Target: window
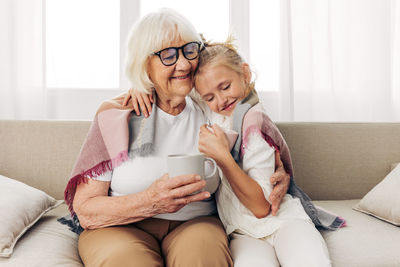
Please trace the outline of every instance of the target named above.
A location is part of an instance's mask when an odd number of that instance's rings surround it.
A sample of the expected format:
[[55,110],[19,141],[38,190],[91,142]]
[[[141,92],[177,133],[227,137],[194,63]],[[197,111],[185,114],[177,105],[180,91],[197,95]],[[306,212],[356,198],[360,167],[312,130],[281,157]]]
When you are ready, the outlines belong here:
[[249,50],[251,66],[256,75],[257,90],[262,91],[279,91],[279,50],[280,12],[279,0],[271,0],[267,1],[263,0],[251,0],[249,3],[249,26],[250,30],[249,39]]
[[43,48],[45,63],[43,67],[45,84],[46,111],[51,119],[92,119],[94,113],[101,102],[129,89],[130,83],[124,74],[124,65],[126,53],[126,38],[132,26],[142,15],[159,8],[166,7],[174,9],[188,18],[199,32],[204,33],[206,40],[223,42],[231,31],[234,35],[238,48],[243,57],[248,61],[257,75],[257,88],[260,92],[260,96],[268,101],[268,106],[277,105],[276,97],[279,93],[278,86],[279,29],[274,27],[279,27],[279,0],[205,0],[201,1],[195,0],[43,0],[45,7],[44,28],[45,44]]
[[111,0],[52,0],[46,2],[46,84],[48,88],[119,88],[120,44],[120,8],[119,1]]
[[[229,31],[229,0],[218,1],[210,0],[205,0],[200,3],[196,1],[174,0],[151,0],[143,1],[123,0],[119,1],[113,0],[52,0],[46,2],[45,32],[46,30],[46,87],[52,89],[62,88],[67,89],[118,89],[127,85],[120,85],[120,80],[123,62],[120,51],[125,49],[123,41],[126,36],[119,36],[127,34],[120,29],[130,28],[132,23],[138,19],[138,14],[142,15],[159,8],[164,7],[172,8],[185,15],[194,25],[198,31],[203,33],[208,40],[221,41],[225,39]],[[123,12],[128,16],[136,17],[127,19],[120,16],[122,4],[130,8],[131,12]],[[140,13],[133,10],[140,5]],[[216,18],[211,20],[207,18]]]

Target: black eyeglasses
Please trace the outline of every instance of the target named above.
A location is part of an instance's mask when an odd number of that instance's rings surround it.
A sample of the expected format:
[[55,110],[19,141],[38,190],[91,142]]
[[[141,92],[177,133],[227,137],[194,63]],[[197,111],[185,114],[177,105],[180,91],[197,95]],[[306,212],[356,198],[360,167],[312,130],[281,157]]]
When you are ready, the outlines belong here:
[[195,42],[190,42],[180,47],[169,47],[154,53],[152,54],[159,56],[160,59],[162,63],[166,66],[170,66],[176,63],[179,57],[179,50],[182,50],[183,55],[186,59],[191,60],[195,59],[198,57],[200,50],[201,43]]

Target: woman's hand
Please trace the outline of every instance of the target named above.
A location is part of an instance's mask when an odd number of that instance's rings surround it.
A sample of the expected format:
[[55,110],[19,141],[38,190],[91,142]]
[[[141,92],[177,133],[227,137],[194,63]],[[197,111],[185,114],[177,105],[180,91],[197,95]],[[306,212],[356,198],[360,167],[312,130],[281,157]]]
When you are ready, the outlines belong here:
[[205,191],[192,195],[191,194],[202,189],[206,186],[206,180],[201,179],[199,175],[183,175],[170,178],[167,173],[150,185],[150,187],[145,191],[149,199],[152,203],[152,213],[156,214],[177,212],[179,210],[189,203],[206,199],[210,197],[210,193]]
[[166,174],[154,182],[144,191],[137,193],[120,196],[108,196],[110,185],[111,182],[98,181],[88,178],[87,182],[78,184],[73,204],[74,209],[80,221],[82,227],[86,229],[93,229],[115,225],[122,225],[131,223],[151,217],[161,213],[175,212],[191,202],[203,200],[210,197],[210,193],[205,191],[192,195],[192,193],[200,190],[205,187],[206,182],[197,175],[187,175],[170,178]]
[[273,190],[270,195],[269,197],[269,201],[271,204],[271,212],[274,217],[277,213],[279,209],[280,204],[283,198],[287,192],[290,184],[290,175],[285,171],[284,166],[280,158],[280,153],[276,149],[275,154],[275,172],[270,178],[270,182],[273,186],[274,184]]
[[219,126],[215,124],[211,126],[211,130],[206,124],[200,127],[198,147],[199,151],[209,157],[213,158],[217,163],[224,159],[228,155],[230,155],[229,147],[229,143],[227,139],[223,130]]
[[154,102],[152,94],[141,93],[131,88],[125,95],[123,102],[124,106],[128,105],[130,99],[131,99],[133,108],[137,115],[138,115],[139,117],[141,110],[146,118],[151,114],[152,110],[152,103]]

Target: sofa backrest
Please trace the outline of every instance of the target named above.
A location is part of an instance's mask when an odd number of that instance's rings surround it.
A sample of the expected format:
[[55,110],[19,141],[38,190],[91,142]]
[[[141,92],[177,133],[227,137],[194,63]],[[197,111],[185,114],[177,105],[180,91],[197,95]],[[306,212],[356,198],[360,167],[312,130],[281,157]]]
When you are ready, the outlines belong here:
[[[400,162],[400,123],[295,123],[277,123],[290,148],[294,165],[295,181],[315,200],[344,199],[354,199],[361,198],[389,172],[390,164],[396,162]],[[90,122],[86,121],[14,121],[0,120],[0,174],[23,182],[40,189],[59,199],[63,199],[63,192],[79,150],[90,126]]]
[[12,178],[16,179],[44,191],[58,199],[63,199],[63,193],[74,163],[84,139],[90,126],[90,122],[86,121],[28,121],[0,120],[0,174]]
[[389,173],[391,164],[400,161],[400,123],[296,123],[277,123],[290,148],[294,167],[294,175],[296,183],[308,193],[313,200],[352,199],[360,199]]

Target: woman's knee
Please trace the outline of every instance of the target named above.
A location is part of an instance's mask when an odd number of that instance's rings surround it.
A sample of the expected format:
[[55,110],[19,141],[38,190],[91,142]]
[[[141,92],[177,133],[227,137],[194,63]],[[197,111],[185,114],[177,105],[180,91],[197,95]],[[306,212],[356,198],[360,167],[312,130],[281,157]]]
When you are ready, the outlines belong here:
[[163,262],[157,241],[148,234],[136,228],[122,227],[112,227],[107,228],[85,231],[82,233],[79,239],[79,253],[85,266],[129,266],[133,264],[139,266],[163,266]]
[[210,216],[212,217],[204,217],[195,219],[179,226],[166,237],[162,245],[163,252],[168,266],[231,266],[233,265],[228,243],[228,240],[222,225],[218,218]]
[[103,259],[103,264],[99,266],[142,266],[161,267],[165,265],[159,251],[155,249],[136,245],[134,244],[126,243],[119,246],[120,247],[115,247],[102,257]]

